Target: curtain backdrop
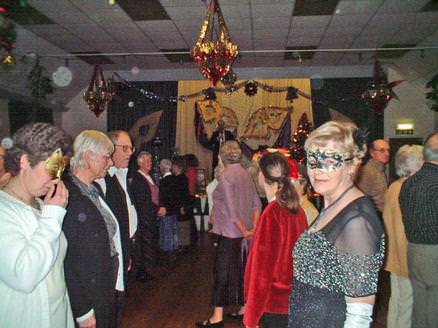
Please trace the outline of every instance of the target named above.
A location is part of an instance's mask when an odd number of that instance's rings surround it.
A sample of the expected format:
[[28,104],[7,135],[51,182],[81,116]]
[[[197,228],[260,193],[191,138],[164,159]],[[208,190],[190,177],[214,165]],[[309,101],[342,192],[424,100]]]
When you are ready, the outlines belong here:
[[[286,100],[286,92],[278,93],[272,93],[266,92],[259,88],[256,95],[249,97],[244,92],[244,88],[239,89],[241,90],[230,94],[216,92],[217,100],[222,106],[227,107],[235,111],[239,120],[238,137],[243,133],[251,113],[262,107],[272,106],[285,107],[293,107],[292,118],[292,132],[294,131],[299,119],[303,113],[307,113],[308,119],[313,123],[312,105],[311,101],[302,97],[295,99],[293,103]],[[204,100],[202,96],[198,98],[189,99],[184,102],[178,101],[176,137],[176,146],[181,154],[192,153],[199,158],[201,167],[207,168],[211,173],[211,152],[200,145],[196,139],[194,125],[195,102],[198,100]],[[275,87],[283,87],[292,86],[311,96],[310,79],[283,79],[281,80],[257,80]],[[178,86],[178,96],[191,94],[207,88],[211,86],[209,81],[179,81]],[[272,145],[278,136],[278,134],[274,134],[269,141],[263,140],[245,140],[253,149],[265,144]]]
[[[143,116],[159,111],[163,111],[156,134],[162,141],[162,145],[160,148],[160,158],[171,157],[175,143],[176,119],[176,103],[165,100],[161,101],[154,99],[149,99],[139,91],[143,89],[165,98],[173,97],[177,96],[177,82],[170,82],[131,82],[131,87],[122,86],[121,84],[117,84],[118,90],[114,99],[108,106],[108,130],[120,130],[129,131],[135,122]],[[151,142],[142,145],[140,150],[145,150],[151,152]],[[148,128],[146,125],[140,134],[144,135],[147,133]]]

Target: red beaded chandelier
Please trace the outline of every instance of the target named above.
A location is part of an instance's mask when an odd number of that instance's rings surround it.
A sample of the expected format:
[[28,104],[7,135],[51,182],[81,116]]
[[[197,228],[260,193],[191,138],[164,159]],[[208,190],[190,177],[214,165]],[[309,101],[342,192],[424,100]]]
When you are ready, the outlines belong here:
[[98,117],[106,109],[107,105],[112,99],[112,94],[104,78],[102,70],[99,65],[95,65],[92,77],[88,89],[84,93],[84,99],[87,103],[90,110]]
[[[230,70],[235,59],[238,54],[238,48],[236,44],[232,42],[227,28],[225,22],[218,0],[211,0],[207,10],[207,14],[202,26],[199,38],[192,50],[192,55],[203,76],[207,78],[215,85],[226,76]],[[217,31],[215,31],[215,16],[217,16]],[[216,34],[216,39],[213,38]]]

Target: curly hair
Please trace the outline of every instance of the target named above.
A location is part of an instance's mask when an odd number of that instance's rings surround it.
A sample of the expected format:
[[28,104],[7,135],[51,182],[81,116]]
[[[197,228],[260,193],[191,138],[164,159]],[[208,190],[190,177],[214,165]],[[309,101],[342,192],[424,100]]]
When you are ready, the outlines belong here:
[[13,146],[8,151],[5,161],[5,165],[8,171],[14,176],[18,175],[20,171],[20,160],[23,155],[27,155],[29,159],[31,166],[34,166],[40,162],[48,158],[56,149],[61,148],[64,153],[68,156],[71,156],[72,152],[72,138],[63,130],[48,123],[38,122],[27,124],[20,128],[13,136]]

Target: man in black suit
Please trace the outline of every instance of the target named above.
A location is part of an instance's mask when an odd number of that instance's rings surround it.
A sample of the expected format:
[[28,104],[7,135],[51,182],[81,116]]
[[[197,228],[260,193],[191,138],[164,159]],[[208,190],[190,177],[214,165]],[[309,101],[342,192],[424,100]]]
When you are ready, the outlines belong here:
[[[123,255],[125,286],[127,279],[127,272],[130,265],[132,263],[131,258],[136,255],[136,234],[138,222],[136,211],[132,203],[128,189],[128,184],[127,177],[129,161],[135,149],[132,144],[129,134],[124,131],[118,130],[107,133],[114,145],[114,152],[112,155],[113,166],[108,169],[108,173],[104,179],[95,180],[99,185],[107,203],[116,217],[120,228]],[[121,323],[124,294],[119,294],[118,319]]]
[[213,169],[217,166],[218,162],[218,160],[219,150],[223,143],[228,140],[235,140],[235,137],[232,132],[229,131],[225,129],[225,123],[221,118],[217,123],[217,130],[213,132],[211,137],[208,142],[208,148],[213,151],[212,169]]

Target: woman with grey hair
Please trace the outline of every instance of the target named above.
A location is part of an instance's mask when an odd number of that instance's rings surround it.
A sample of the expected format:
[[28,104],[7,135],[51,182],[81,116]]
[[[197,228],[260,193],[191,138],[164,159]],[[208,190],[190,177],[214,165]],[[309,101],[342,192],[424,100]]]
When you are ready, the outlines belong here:
[[94,130],[84,130],[76,137],[73,144],[74,155],[71,161],[71,174],[66,177],[65,182],[70,194],[70,199],[63,227],[69,246],[65,262],[65,275],[72,305],[73,314],[79,327],[101,327],[110,328],[117,327],[119,308],[119,299],[125,290],[123,272],[123,257],[120,232],[118,221],[93,182],[97,179],[105,177],[107,171],[113,164],[111,157],[115,147],[108,136],[102,132]]
[[12,177],[0,192],[0,318],[2,327],[33,327],[37,328],[60,327],[74,328],[74,324],[64,277],[64,259],[67,247],[67,243],[61,228],[65,216],[68,199],[68,192],[60,178],[67,162],[63,155],[69,147],[68,143],[70,139],[64,131],[47,123],[31,123],[19,129],[13,136],[13,144],[5,158],[6,166]]
[[408,242],[405,233],[399,201],[399,196],[402,185],[407,178],[417,172],[421,167],[423,163],[423,147],[418,145],[403,145],[397,152],[395,158],[395,165],[396,173],[400,178],[391,184],[385,196],[385,204],[383,216],[388,242],[385,270],[390,272],[391,286],[391,294],[388,307],[387,324],[388,328],[410,328],[413,302],[413,293],[408,271],[407,256],[407,250]]
[[214,281],[212,301],[213,313],[206,321],[197,323],[197,327],[223,327],[224,306],[233,305],[244,305],[243,292],[243,277],[244,269],[242,258],[242,242],[244,238],[251,238],[253,234],[253,228],[252,223],[257,221],[261,207],[260,201],[251,176],[240,164],[242,152],[237,141],[226,141],[220,149],[219,156],[224,165],[224,169],[220,175],[218,185],[213,193],[214,211],[214,220],[212,232],[218,236],[217,241],[214,269],[213,273]]

